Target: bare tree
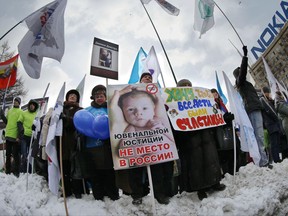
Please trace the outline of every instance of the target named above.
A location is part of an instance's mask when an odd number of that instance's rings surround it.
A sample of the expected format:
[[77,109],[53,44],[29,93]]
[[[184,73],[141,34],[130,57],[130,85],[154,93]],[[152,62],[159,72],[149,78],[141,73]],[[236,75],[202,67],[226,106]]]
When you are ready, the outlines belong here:
[[[27,95],[28,91],[24,86],[24,82],[22,77],[17,74],[17,77],[15,85],[8,88],[6,94],[6,98],[9,99],[13,98],[17,96],[25,97]],[[1,45],[0,50],[0,62],[3,62],[13,57],[15,52],[9,52],[10,48],[10,47],[7,40]],[[6,89],[0,89],[0,100],[2,104],[3,102],[3,98]]]

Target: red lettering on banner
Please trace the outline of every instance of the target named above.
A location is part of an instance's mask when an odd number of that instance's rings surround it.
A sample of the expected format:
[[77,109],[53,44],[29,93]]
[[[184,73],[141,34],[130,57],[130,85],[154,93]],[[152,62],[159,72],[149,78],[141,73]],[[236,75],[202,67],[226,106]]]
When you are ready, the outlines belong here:
[[133,154],[133,149],[131,148],[127,148],[123,149],[119,149],[119,157],[123,157],[132,156]]
[[121,159],[119,160],[120,166],[121,167],[126,167],[127,165],[127,163],[125,159]]
[[201,116],[189,118],[176,119],[176,123],[179,128],[180,129],[184,131],[188,129],[192,130],[193,129],[197,129],[205,126],[206,127],[217,126],[223,124],[224,124],[224,120],[222,114],[212,114],[214,115]]
[[136,148],[136,153],[137,155],[141,155],[146,154],[153,153],[161,151],[165,149],[166,150],[170,148],[170,145],[167,143],[163,144],[162,143],[158,144],[152,145],[141,146]]
[[131,167],[136,166],[140,166],[144,165],[153,164],[156,162],[159,162],[164,161],[169,159],[173,159],[173,152],[168,152],[159,154],[146,155],[142,157],[137,157],[129,158],[129,166]]

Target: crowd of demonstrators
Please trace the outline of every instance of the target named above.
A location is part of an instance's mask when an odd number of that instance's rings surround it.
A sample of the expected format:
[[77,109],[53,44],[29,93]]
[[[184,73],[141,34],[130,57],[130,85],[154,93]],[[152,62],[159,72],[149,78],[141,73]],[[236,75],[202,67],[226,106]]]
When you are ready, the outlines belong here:
[[[83,187],[81,179],[73,179],[71,175],[71,157],[73,153],[77,150],[77,136],[76,129],[74,125],[73,120],[74,115],[77,111],[83,108],[79,106],[80,96],[78,91],[74,89],[70,89],[66,94],[65,100],[63,106],[63,111],[60,117],[63,121],[63,129],[62,136],[58,138],[56,143],[57,147],[57,155],[59,163],[62,158],[62,164],[65,194],[67,198],[73,194],[77,199],[81,198],[81,193],[83,193]],[[62,146],[62,154],[60,157],[60,143]],[[62,139],[62,142],[59,141]]]
[[[115,172],[113,168],[113,162],[111,148],[110,137],[104,140],[93,138],[86,136],[85,139],[85,147],[84,151],[86,152],[86,164],[88,168],[89,176],[88,180],[91,184],[92,190],[93,195],[96,200],[103,200],[104,196],[108,196],[110,199],[115,200],[119,199],[119,191],[116,185],[115,176]],[[107,109],[106,87],[102,85],[96,85],[92,90],[91,97],[92,101],[90,106],[85,109],[89,112],[95,116],[101,114],[107,115],[108,112]]]
[[[20,171],[21,172],[25,173],[27,169],[27,157],[29,153],[30,145],[33,139],[32,136],[32,126],[38,110],[39,106],[39,104],[33,99],[28,102],[28,107],[19,117],[17,121],[17,124],[20,141],[21,149]],[[31,173],[31,166],[29,172]]]
[[[20,153],[21,147],[19,135],[17,125],[18,118],[20,117],[23,111],[20,108],[21,101],[20,97],[15,97],[13,101],[13,106],[10,110],[9,108],[7,115],[5,116],[4,112],[1,108],[1,118],[6,125],[5,131],[6,149],[6,162],[5,160],[6,168],[6,174],[10,174],[13,168],[13,173],[15,176],[19,176],[20,168]],[[12,167],[12,157],[14,162],[14,167]]]
[[[78,133],[73,121],[75,114],[84,108],[79,107],[80,95],[77,90],[71,89],[66,94],[62,113],[60,117],[63,121],[63,130],[62,135],[56,139],[58,162],[62,160],[65,195],[70,198],[74,193],[75,198],[81,198],[83,193],[90,192],[87,185],[91,187],[93,197],[97,200],[103,200],[106,195],[112,200],[119,199],[119,189],[123,190],[123,194],[131,195],[133,205],[141,205],[143,197],[149,194],[149,185],[146,167],[134,167],[130,169],[115,171],[113,165],[110,138],[101,139]],[[150,165],[155,199],[161,204],[169,204],[169,198],[178,193],[187,192],[196,192],[200,200],[207,198],[210,192],[223,190],[227,187],[221,183],[222,177],[227,173],[234,175],[234,146],[232,141],[228,147],[222,148],[218,132],[228,128],[232,134],[236,132],[232,123],[234,115],[229,112],[216,89],[211,89],[215,104],[215,114],[221,111],[226,124],[222,126],[191,131],[177,131],[172,128],[172,132],[179,155],[180,173],[175,182],[173,174],[175,161]],[[282,159],[287,156],[280,148],[280,132],[283,127],[288,140],[288,105],[278,92],[275,99],[275,106],[270,94],[270,89],[266,87],[262,89],[264,93],[263,97],[259,98],[255,89],[251,83],[246,80],[248,60],[247,55],[247,46],[243,47],[244,54],[241,66],[235,69],[233,73],[236,79],[236,87],[242,97],[246,111],[253,126],[261,158],[260,167],[270,166],[264,147],[264,133],[263,123],[268,132],[273,161],[280,162],[280,153],[282,153]],[[115,125],[121,128],[123,132],[132,132],[144,130],[153,130],[165,127],[161,118],[167,115],[159,112],[159,98],[149,95],[139,87],[127,86],[123,89],[115,92],[111,99],[109,108],[114,110],[110,113],[116,114]],[[5,116],[1,109],[1,117],[6,124],[6,173],[11,174],[11,156],[13,157],[15,166],[13,172],[17,176],[26,169],[26,161],[33,128],[33,122],[39,106],[36,101],[30,100],[28,104],[28,110],[24,112],[19,108],[21,101],[17,96],[14,100],[14,105]],[[91,92],[91,106],[84,109],[95,117],[99,115],[108,115],[106,92],[106,87],[102,85],[96,85]],[[236,139],[236,170],[247,163],[245,155],[240,149],[240,139]],[[46,139],[44,131],[48,132],[50,115],[46,114],[43,120],[41,135],[42,141]],[[75,164],[74,160],[83,160],[77,163],[85,166],[80,174],[81,178],[74,176]],[[152,83],[152,75],[148,72],[141,74],[140,83]],[[177,87],[192,87],[191,80],[183,79],[177,83]],[[74,158],[75,152],[82,152],[85,157]],[[20,167],[20,150],[22,146],[22,162]],[[287,142],[285,142],[285,148],[288,152]],[[121,183],[117,182],[120,178],[125,184]],[[60,155],[60,144],[62,149],[62,155]],[[282,125],[279,124],[278,113]],[[121,148],[121,140],[118,147]],[[39,146],[41,142],[39,138]]]
[[[197,194],[200,200],[208,197],[206,192],[212,189],[216,191],[224,190],[226,186],[220,183],[222,178],[221,174],[221,170],[219,162],[215,139],[212,137],[215,137],[215,129],[211,128],[206,129],[199,130],[193,131],[178,131],[174,130],[174,137],[178,150],[180,160],[181,164],[181,173],[179,177],[179,189],[180,193],[184,191],[190,192],[197,191]],[[177,87],[186,87],[184,86],[192,87],[192,83],[188,79],[184,79],[177,82]]]
[[246,78],[247,75],[248,59],[247,55],[248,51],[246,46],[243,46],[243,50],[244,54],[242,60],[241,66],[236,68],[233,72],[233,74],[236,80],[235,84],[237,89],[241,96],[244,104],[245,109],[252,125],[257,142],[260,155],[260,164],[259,162],[260,167],[266,167],[273,168],[269,163],[268,157],[265,151],[264,144],[264,135],[263,120],[262,115],[263,107],[259,97],[256,90],[252,84]]
[[[271,97],[271,92],[270,88],[265,86],[262,89],[263,96],[260,99],[261,102],[264,108],[262,113],[263,115],[264,126],[268,133],[268,135],[269,147],[267,148],[271,149],[271,156],[270,154],[271,159],[269,160],[273,160],[276,163],[281,161],[280,158],[280,143],[281,131],[280,122],[274,105],[274,101]],[[269,150],[267,151],[270,152]]]

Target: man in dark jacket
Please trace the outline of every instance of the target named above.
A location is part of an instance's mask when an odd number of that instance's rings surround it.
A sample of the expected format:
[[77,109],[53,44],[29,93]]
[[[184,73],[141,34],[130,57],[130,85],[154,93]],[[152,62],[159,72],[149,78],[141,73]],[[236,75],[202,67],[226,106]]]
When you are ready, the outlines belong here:
[[280,136],[281,131],[280,127],[280,123],[276,110],[274,106],[274,100],[271,98],[270,93],[271,92],[269,88],[268,87],[264,87],[263,86],[262,91],[264,95],[260,98],[260,100],[264,108],[263,113],[263,119],[266,130],[267,129],[269,136],[269,140],[272,154],[272,158],[275,163],[279,162],[281,161],[279,156],[280,150]]
[[241,67],[237,67],[234,71],[233,74],[236,80],[236,87],[241,96],[242,97],[245,109],[253,127],[258,146],[259,151],[260,155],[260,160],[259,167],[268,166],[272,166],[269,163],[268,158],[265,152],[264,147],[264,135],[263,124],[262,111],[263,107],[260,101],[257,93],[254,87],[251,83],[246,80],[247,73],[248,59],[247,55],[248,51],[246,46],[243,46],[244,55],[242,59]]

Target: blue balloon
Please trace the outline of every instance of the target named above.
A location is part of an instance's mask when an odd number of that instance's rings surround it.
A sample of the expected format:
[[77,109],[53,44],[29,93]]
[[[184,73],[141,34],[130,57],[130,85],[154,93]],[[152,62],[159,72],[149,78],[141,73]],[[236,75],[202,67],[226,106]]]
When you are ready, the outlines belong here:
[[94,122],[93,120],[93,130],[95,137],[99,138],[100,139],[104,139],[102,140],[109,138],[110,134],[109,129],[109,123],[108,116],[106,115],[98,115],[95,118]]
[[90,137],[95,138],[92,125],[93,125],[94,119],[95,117],[88,111],[84,109],[78,111],[74,114],[73,121],[75,126],[78,131],[83,134]]

